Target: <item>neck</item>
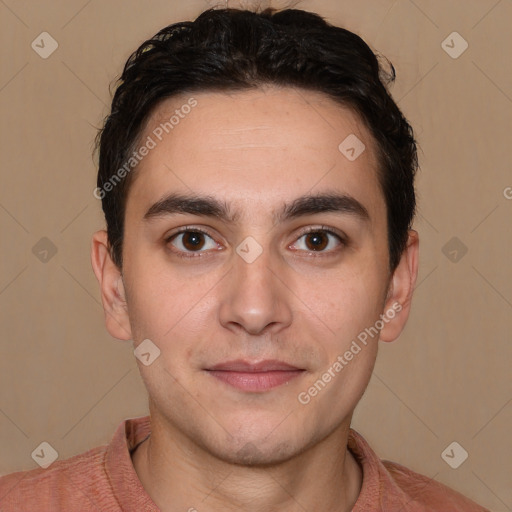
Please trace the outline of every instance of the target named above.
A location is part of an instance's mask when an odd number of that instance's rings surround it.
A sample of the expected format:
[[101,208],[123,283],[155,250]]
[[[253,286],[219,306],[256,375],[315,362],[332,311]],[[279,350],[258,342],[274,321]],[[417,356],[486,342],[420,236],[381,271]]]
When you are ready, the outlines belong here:
[[145,490],[162,512],[181,510],[192,511],[227,512],[243,510],[249,512],[275,511],[290,512],[309,510],[329,510],[339,512],[350,511],[355,503],[361,489],[362,471],[347,447],[350,420],[317,444],[292,458],[277,464],[252,466],[237,465],[221,460],[194,443],[181,432],[173,429],[151,416],[152,433],[132,454],[134,468]]

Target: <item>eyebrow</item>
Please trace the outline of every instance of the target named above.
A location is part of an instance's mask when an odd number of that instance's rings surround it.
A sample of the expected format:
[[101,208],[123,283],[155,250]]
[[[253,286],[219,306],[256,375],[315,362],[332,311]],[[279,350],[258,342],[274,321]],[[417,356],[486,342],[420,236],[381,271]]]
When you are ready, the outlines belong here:
[[[320,193],[318,194],[309,194],[296,198],[291,203],[286,203],[280,211],[274,214],[274,222],[281,222],[305,216],[328,212],[334,212],[354,216],[360,220],[366,222],[370,221],[370,216],[367,209],[357,200],[350,195],[337,193]],[[240,212],[233,212],[227,203],[210,196],[187,194],[171,193],[151,206],[144,215],[144,219],[148,220],[158,217],[177,214],[189,214],[214,218],[218,219],[226,223],[236,223],[240,217]]]

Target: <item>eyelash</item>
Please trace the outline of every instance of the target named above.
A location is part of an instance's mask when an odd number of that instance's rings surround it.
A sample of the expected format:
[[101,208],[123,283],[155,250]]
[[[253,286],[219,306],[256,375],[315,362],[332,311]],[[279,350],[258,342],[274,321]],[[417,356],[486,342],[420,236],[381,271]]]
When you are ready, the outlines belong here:
[[[347,244],[346,237],[332,228],[323,225],[319,227],[310,227],[302,231],[297,238],[297,240],[310,233],[324,233],[332,235],[337,238],[341,246],[346,246]],[[186,226],[170,235],[165,240],[167,246],[173,239],[181,234],[191,232],[204,234],[213,239],[213,238],[207,231],[197,227],[191,226]],[[206,251],[190,252],[186,252],[175,249],[171,249],[172,253],[181,258],[192,258],[203,257]],[[338,253],[340,248],[332,250],[319,252],[311,251],[303,251],[305,252],[313,257],[327,257]]]

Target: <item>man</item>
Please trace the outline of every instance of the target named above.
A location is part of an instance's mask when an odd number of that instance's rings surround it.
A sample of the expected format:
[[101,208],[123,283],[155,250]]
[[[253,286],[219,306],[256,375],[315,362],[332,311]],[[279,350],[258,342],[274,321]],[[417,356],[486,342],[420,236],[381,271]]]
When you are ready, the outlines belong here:
[[399,336],[407,320],[418,269],[418,235],[411,227],[415,209],[414,178],[417,167],[416,146],[412,130],[385,88],[395,75],[386,73],[371,50],[356,34],[328,24],[316,14],[296,10],[252,12],[230,9],[205,11],[196,21],[170,25],[144,44],[128,59],[104,126],[98,137],[99,167],[96,197],[101,198],[108,228],[93,235],[92,266],[100,284],[107,329],[116,339],[133,340],[139,368],[149,395],[150,416],[123,421],[110,444],[39,470],[12,474],[0,480],[1,510],[266,511],[479,511],[486,510],[448,488],[392,462],[381,462],[363,438],[350,428],[352,415],[368,384],[376,358],[378,341],[391,342]]

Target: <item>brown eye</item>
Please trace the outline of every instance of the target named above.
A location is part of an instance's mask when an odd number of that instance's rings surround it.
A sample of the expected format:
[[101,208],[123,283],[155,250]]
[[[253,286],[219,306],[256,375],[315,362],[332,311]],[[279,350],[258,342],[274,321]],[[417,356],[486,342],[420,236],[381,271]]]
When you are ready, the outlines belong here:
[[[343,237],[328,229],[322,228],[313,228],[315,229],[310,229],[302,234],[294,245],[294,248],[313,253],[315,252],[328,254],[329,253],[335,253],[341,246],[345,245],[345,241]],[[304,240],[303,243],[299,241]]]
[[213,239],[206,233],[196,229],[185,229],[176,233],[168,238],[167,241],[172,247],[172,251],[180,255],[185,255],[195,253],[199,255],[209,249],[215,249],[217,246]]
[[324,232],[312,232],[306,234],[305,237],[306,241],[306,245],[309,250],[316,251],[321,251],[325,249],[329,242],[328,235]]
[[190,231],[183,234],[182,241],[183,246],[188,250],[194,251],[200,249],[204,246],[204,234],[199,232],[194,232]]

